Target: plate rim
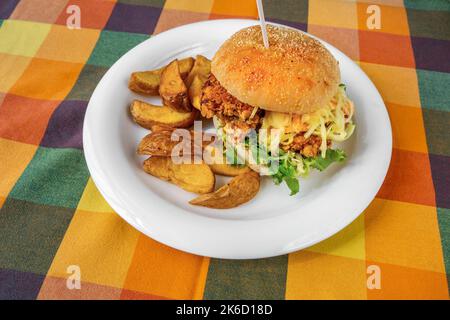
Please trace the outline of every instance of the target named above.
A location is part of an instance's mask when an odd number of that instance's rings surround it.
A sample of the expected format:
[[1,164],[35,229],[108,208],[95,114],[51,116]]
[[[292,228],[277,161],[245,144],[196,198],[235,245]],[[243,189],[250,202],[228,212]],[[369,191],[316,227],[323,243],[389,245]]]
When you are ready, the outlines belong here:
[[276,253],[256,254],[250,254],[243,256],[238,256],[217,254],[207,254],[200,252],[201,250],[192,249],[179,244],[178,242],[170,239],[161,239],[153,234],[131,219],[127,209],[123,208],[106,190],[98,169],[94,167],[93,151],[90,145],[90,139],[87,133],[87,125],[92,103],[95,99],[95,95],[98,87],[109,75],[114,66],[127,55],[142,46],[148,45],[148,42],[157,37],[161,37],[167,32],[175,32],[188,26],[227,23],[247,24],[252,23],[256,24],[260,21],[252,19],[216,19],[196,22],[179,26],[165,31],[153,36],[132,48],[122,55],[107,71],[98,83],[90,98],[87,108],[83,124],[83,149],[86,162],[91,177],[100,193],[115,212],[130,225],[143,234],[158,242],[188,253],[216,258],[237,259],[246,259],[265,258],[278,256],[304,249],[322,241],[332,236],[346,227],[359,217],[375,198],[378,191],[381,187],[386,176],[391,162],[393,145],[392,134],[392,127],[388,111],[381,95],[372,81],[367,75],[354,61],[341,51],[329,43],[315,36],[291,26],[269,22],[270,24],[277,25],[294,29],[306,34],[320,41],[346,57],[353,66],[359,69],[373,89],[383,105],[386,118],[386,124],[388,129],[387,152],[387,160],[383,169],[383,174],[379,175],[374,194],[370,196],[371,200],[357,209],[353,215],[334,224],[334,228],[330,228],[323,232],[313,240],[297,245],[291,246]]

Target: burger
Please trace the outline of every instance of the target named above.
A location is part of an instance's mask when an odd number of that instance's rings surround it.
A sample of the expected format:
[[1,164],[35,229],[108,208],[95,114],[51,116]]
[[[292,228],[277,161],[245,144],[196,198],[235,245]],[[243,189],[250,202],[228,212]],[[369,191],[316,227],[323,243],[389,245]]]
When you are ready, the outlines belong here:
[[[346,157],[344,151],[333,147],[333,142],[342,142],[351,136],[355,128],[352,118],[354,113],[354,105],[346,94],[345,85],[341,84],[339,64],[329,51],[318,41],[301,32],[291,28],[267,25],[269,48],[264,47],[261,26],[253,26],[240,30],[224,43],[216,53],[211,64],[211,74],[202,87],[200,111],[204,117],[214,119],[214,124],[222,140],[234,148],[247,151],[258,150],[264,156],[253,157],[252,169],[262,172],[276,162],[276,170],[265,171],[273,177],[276,184],[285,182],[293,195],[299,191],[298,178],[308,175],[311,169],[323,170],[334,162],[342,162]],[[273,130],[277,132],[276,139],[270,135],[272,141],[268,141],[267,133],[265,142],[269,144],[277,143],[278,151],[274,152],[263,146],[260,138],[255,145],[249,144],[248,133],[254,132],[261,137],[263,130]],[[239,159],[243,156],[243,152],[237,152]]]

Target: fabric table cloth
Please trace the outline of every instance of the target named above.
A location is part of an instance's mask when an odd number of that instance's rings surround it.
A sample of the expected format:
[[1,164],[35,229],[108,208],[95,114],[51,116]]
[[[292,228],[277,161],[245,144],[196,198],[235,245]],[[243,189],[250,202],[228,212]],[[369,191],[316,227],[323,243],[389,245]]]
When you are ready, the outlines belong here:
[[[331,238],[308,249],[275,258],[238,261],[207,258],[178,251],[161,244],[136,231],[115,213],[100,195],[89,175],[82,149],[82,125],[89,98],[101,77],[120,56],[152,35],[179,25],[211,19],[236,18],[257,18],[257,8],[254,0],[120,0],[116,1],[86,0],[1,0],[0,9],[0,299],[232,299],[237,298],[260,299],[449,299],[447,274],[450,269],[450,134],[450,2],[446,0],[421,1],[381,0],[355,1],[315,0],[263,1],[267,20],[299,28],[330,42],[358,63],[376,85],[387,106],[393,129],[393,152],[391,165],[383,186],[366,211],[349,226]],[[78,269],[81,273],[81,288],[71,288],[67,284]],[[70,29],[72,16],[79,8],[81,29]],[[370,21],[379,9],[381,29],[371,29]],[[359,190],[349,190],[357,197]]]

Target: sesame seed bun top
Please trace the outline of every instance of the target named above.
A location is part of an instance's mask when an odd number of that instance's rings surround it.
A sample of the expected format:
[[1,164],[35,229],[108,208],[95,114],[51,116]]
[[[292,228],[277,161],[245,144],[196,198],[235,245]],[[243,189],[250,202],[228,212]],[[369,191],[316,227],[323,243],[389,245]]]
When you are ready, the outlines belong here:
[[328,50],[318,41],[294,29],[267,25],[269,48],[264,47],[260,26],[253,26],[240,30],[224,43],[215,55],[212,61],[211,71],[225,89],[232,95],[243,102],[267,110],[288,113],[309,113],[321,108],[333,97],[337,90],[340,82],[340,73],[338,63]]

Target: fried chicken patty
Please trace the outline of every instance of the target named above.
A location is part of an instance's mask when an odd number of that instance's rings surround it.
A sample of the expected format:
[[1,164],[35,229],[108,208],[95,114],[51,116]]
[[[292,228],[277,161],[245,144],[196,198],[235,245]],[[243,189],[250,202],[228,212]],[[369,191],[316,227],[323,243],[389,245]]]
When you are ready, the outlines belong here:
[[[211,73],[208,79],[203,86],[201,98],[201,113],[203,117],[210,118],[216,116],[229,127],[235,129],[240,129],[245,131],[249,129],[260,129],[264,115],[264,110],[260,109],[252,116],[254,107],[248,104],[242,102],[227,92],[227,91]],[[313,135],[307,138],[303,137],[306,131],[302,131],[297,133],[290,144],[281,146],[284,151],[291,151],[302,154],[307,157],[313,157],[318,154],[321,143],[321,139],[318,135]]]
[[254,107],[248,104],[242,102],[227,92],[225,88],[221,86],[218,80],[211,73],[208,79],[203,86],[201,98],[201,115],[209,119],[216,115],[223,122],[228,124],[233,128],[239,128],[243,130],[248,129],[258,129],[265,111],[258,109],[255,114],[252,115]]

